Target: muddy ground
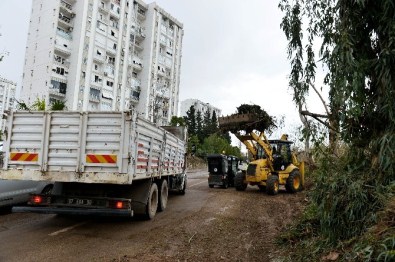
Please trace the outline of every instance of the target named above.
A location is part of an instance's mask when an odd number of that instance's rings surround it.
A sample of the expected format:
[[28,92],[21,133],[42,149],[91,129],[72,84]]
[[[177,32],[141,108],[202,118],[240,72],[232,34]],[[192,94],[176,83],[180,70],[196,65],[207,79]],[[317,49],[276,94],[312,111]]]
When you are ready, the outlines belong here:
[[290,194],[283,191],[276,196],[269,196],[255,188],[249,187],[243,193],[231,188],[209,188],[207,184],[207,171],[203,171],[189,173],[189,185],[185,196],[171,195],[169,199],[168,208],[150,221],[105,218],[63,217],[52,215],[26,214],[0,214],[0,261],[142,261],[275,261],[281,252],[274,242],[280,231],[300,214],[304,205],[305,193]]

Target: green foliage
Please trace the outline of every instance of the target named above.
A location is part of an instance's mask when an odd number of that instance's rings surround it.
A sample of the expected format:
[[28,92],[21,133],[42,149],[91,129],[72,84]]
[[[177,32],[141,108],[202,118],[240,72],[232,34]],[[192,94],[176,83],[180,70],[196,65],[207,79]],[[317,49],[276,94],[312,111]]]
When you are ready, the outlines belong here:
[[357,152],[348,151],[340,158],[327,156],[321,159],[318,163],[319,169],[316,170],[315,188],[311,193],[312,201],[317,207],[317,214],[320,221],[320,233],[333,244],[340,240],[346,240],[361,234],[371,225],[376,221],[376,211],[383,206],[383,197],[384,189],[377,182],[370,170],[368,161],[360,161],[358,167],[349,164],[355,161],[350,159],[351,154],[358,159]]
[[189,136],[197,135],[196,134],[196,111],[194,106],[191,106],[189,110],[186,112],[186,116],[184,117],[185,123],[187,127],[187,129]]
[[220,154],[233,155],[238,157],[242,156],[240,151],[238,147],[234,147],[230,145],[226,139],[217,134],[213,134],[206,138],[205,138],[203,143],[200,148],[199,153],[199,155],[203,156],[207,156],[209,154]]
[[52,111],[62,111],[67,109],[67,108],[64,101],[58,100],[56,100],[51,104],[50,109]]
[[32,110],[43,111],[45,111],[46,107],[46,104],[45,99],[43,99],[37,98],[35,102],[31,105]]
[[202,114],[200,110],[198,110],[196,114],[196,125],[197,131],[196,129],[196,134],[199,139],[200,142],[202,143],[204,139],[203,128],[203,123]]
[[20,110],[29,111],[30,109],[27,105],[26,103],[22,102],[18,102],[17,109],[18,110]]
[[[317,206],[317,213],[320,223],[318,234],[334,246],[341,240],[355,239],[362,234],[377,221],[377,212],[383,208],[384,200],[388,194],[390,182],[395,180],[395,104],[393,100],[395,92],[395,14],[395,6],[392,0],[374,1],[362,0],[354,1],[332,0],[313,1],[309,0],[281,0],[279,7],[285,13],[281,26],[289,42],[288,53],[291,62],[290,85],[294,92],[294,99],[297,104],[304,104],[311,87],[315,84],[318,60],[327,71],[323,84],[329,88],[329,126],[338,132],[342,142],[348,149],[344,152],[323,150],[323,156],[319,161],[314,190],[311,195],[313,205]],[[366,245],[361,251],[367,259],[376,259],[375,253]],[[391,251],[386,256],[391,259]],[[380,259],[384,260],[385,254]]]
[[196,152],[200,146],[200,142],[198,137],[195,135],[191,136],[190,136],[188,140],[188,152],[189,154],[193,154],[196,153]]
[[241,153],[239,148],[231,146],[231,139],[229,133],[227,132],[222,133],[219,129],[218,124],[218,119],[214,110],[212,115],[209,111],[205,111],[202,115],[202,112],[198,110],[197,112],[194,107],[195,106],[191,106],[184,118],[186,126],[187,126],[189,139],[188,144],[188,151],[191,155],[193,147],[197,155],[203,157],[211,153],[221,153],[225,151],[227,155],[228,154],[237,156],[241,158]]
[[172,126],[186,126],[185,119],[182,117],[173,116],[171,119],[170,124]]

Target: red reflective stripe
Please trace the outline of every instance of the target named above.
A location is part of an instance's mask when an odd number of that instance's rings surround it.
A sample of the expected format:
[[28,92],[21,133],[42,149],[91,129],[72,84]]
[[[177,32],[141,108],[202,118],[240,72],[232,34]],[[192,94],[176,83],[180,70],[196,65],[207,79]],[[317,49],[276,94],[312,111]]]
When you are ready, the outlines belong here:
[[24,160],[27,161],[31,161],[38,155],[36,154],[29,154],[29,156]]
[[91,161],[91,163],[100,163],[99,160],[95,157],[97,156],[91,155],[87,155],[87,156]]
[[115,161],[111,156],[107,155],[102,155],[102,156],[107,162],[108,163],[117,163]]
[[16,153],[12,158],[11,160],[14,161],[16,161],[20,159],[24,154],[22,153]]

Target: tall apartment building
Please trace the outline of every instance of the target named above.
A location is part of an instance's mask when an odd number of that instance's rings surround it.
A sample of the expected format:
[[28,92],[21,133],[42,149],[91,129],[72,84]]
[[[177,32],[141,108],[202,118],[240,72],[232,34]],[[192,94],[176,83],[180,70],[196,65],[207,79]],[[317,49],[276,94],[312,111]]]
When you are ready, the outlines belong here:
[[5,119],[1,119],[5,111],[12,109],[15,107],[15,102],[16,88],[17,84],[13,82],[6,79],[0,77],[0,120],[0,130],[4,130],[5,124]]
[[214,110],[216,112],[216,116],[218,117],[221,116],[221,110],[213,106],[208,103],[205,103],[197,99],[188,99],[181,101],[180,112],[180,116],[186,116],[186,112],[189,111],[190,107],[193,105],[196,111],[201,111],[203,115],[204,113],[205,112],[210,111],[210,115],[212,115]]
[[21,100],[30,104],[38,98],[45,98],[47,105],[57,100],[65,101],[68,110],[125,110],[135,107],[140,115],[149,120],[159,124],[167,124],[172,116],[178,114],[180,72],[183,31],[183,25],[155,3],[147,4],[139,0],[86,0],[82,1],[72,0],[33,0],[33,4],[26,53],[23,83],[21,90]]

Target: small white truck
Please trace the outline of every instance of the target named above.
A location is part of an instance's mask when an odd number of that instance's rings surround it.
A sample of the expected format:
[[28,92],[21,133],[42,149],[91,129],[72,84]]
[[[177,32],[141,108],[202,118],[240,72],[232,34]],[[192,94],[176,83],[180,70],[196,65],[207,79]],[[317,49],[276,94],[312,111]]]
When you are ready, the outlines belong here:
[[126,216],[141,215],[148,219],[153,218],[157,211],[162,211],[166,208],[169,190],[185,193],[187,180],[186,173],[186,131],[184,127],[158,127],[147,121],[138,117],[136,112],[101,112],[19,111],[8,113],[6,123],[3,162],[0,179],[15,180],[27,180],[55,182],[51,194],[40,194],[32,195],[27,207],[14,207],[13,212],[23,212],[117,216]]

